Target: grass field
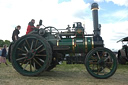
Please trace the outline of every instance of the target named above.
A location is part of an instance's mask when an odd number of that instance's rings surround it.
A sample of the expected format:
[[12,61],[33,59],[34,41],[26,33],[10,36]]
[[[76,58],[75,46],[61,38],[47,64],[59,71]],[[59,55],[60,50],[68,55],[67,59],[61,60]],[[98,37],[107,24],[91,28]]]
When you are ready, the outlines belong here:
[[97,79],[91,76],[86,70],[84,65],[83,64],[79,65],[81,64],[75,65],[77,64],[71,65],[67,65],[64,63],[60,65],[59,65],[55,68],[49,72],[45,72],[40,75],[41,76],[33,77],[23,76],[19,74],[19,73],[14,70],[10,63],[9,66],[3,65],[5,64],[0,64],[0,85],[128,85],[128,65],[118,65],[118,68],[115,74],[111,77],[107,79]]

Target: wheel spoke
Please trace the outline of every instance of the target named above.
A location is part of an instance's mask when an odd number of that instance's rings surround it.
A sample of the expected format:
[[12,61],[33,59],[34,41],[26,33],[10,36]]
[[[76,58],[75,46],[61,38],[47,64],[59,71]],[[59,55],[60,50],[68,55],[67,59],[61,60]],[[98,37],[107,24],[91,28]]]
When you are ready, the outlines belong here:
[[97,76],[99,73],[99,66],[97,64]]
[[109,59],[110,58],[108,57],[103,60],[105,61]]
[[25,57],[20,58],[16,59],[16,61],[22,60],[27,58]]
[[30,71],[32,71],[32,63],[30,59]]
[[20,48],[17,49],[19,50],[26,53],[26,51]]
[[41,50],[37,52],[40,53],[44,51],[46,49],[44,48]]
[[35,62],[33,62],[33,64],[36,71],[36,69]]
[[94,65],[93,63],[92,69],[94,70]]
[[91,58],[93,61],[97,61],[97,57],[93,56],[91,56]]
[[28,50],[26,46],[24,46],[25,49],[28,53]]
[[20,54],[18,55],[20,56],[26,56],[26,54],[24,53]]
[[103,72],[105,75],[105,69],[103,67]]
[[38,41],[37,39],[36,41],[35,48],[36,48]]
[[100,59],[99,53],[97,52],[96,52],[99,59]]
[[26,58],[21,64],[21,66],[26,62]]
[[32,41],[30,50],[31,49],[32,51],[33,43],[33,39]]
[[99,63],[91,61],[90,60],[89,64],[92,64],[95,65],[93,64],[97,65]]
[[101,67],[102,70],[100,71],[104,74],[102,75],[105,75],[105,68],[103,67]]
[[36,50],[40,49],[43,45],[41,45],[37,48],[36,49]]
[[40,49],[43,45],[41,45],[37,48],[36,49],[36,50]]
[[29,48],[30,48],[30,46],[27,40],[25,40]]
[[113,62],[105,62],[106,64],[106,66],[110,71],[113,63]]
[[24,71],[26,67],[27,67],[29,63],[28,61],[27,63],[23,68]]
[[35,54],[35,56],[45,56],[47,55],[39,54]]
[[34,58],[33,59],[41,68],[41,64]]
[[37,59],[38,59],[42,62],[44,63],[44,60],[42,59],[37,57]]
[[104,51],[103,54],[101,57],[102,59],[104,57],[105,53]]

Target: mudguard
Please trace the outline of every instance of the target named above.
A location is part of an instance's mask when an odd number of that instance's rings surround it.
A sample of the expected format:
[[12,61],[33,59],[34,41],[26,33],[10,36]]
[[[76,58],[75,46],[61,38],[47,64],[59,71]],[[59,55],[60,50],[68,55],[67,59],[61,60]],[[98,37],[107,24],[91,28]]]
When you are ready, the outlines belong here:
[[123,51],[122,49],[118,51],[118,56],[120,52],[120,55],[121,53],[122,58],[126,58],[126,54],[124,49]]
[[118,51],[118,62],[121,64],[126,64],[126,55],[125,50],[122,50],[122,49]]
[[14,45],[15,42],[11,42],[9,46],[8,51],[6,58],[7,58],[10,63],[11,61],[11,55],[12,49]]

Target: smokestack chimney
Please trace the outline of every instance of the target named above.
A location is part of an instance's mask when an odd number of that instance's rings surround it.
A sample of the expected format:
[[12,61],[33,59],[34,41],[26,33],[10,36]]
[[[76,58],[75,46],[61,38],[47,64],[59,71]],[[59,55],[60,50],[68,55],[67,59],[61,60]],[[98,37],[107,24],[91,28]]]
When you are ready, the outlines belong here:
[[93,3],[91,6],[92,13],[93,21],[94,32],[93,30],[94,33],[94,36],[99,35],[100,35],[100,26],[98,22],[98,8],[99,10],[98,5],[97,3]]

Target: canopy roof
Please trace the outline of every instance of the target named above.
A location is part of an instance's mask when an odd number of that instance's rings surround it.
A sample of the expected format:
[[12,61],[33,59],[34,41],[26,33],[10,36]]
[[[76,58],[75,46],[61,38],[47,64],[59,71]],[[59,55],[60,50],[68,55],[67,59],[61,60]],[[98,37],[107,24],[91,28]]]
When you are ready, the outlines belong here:
[[123,38],[120,40],[116,42],[122,42],[120,41],[124,42],[122,41],[128,41],[128,37],[124,37],[126,38]]

